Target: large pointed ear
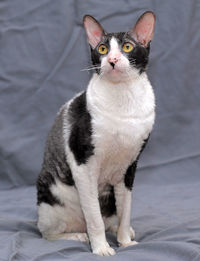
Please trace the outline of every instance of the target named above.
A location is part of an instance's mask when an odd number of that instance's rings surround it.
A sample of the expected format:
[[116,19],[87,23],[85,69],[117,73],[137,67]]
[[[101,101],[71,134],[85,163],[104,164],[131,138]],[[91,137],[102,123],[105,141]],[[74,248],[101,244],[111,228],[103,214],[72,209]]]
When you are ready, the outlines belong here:
[[149,12],[145,12],[138,20],[136,24],[129,33],[130,33],[133,38],[138,42],[145,47],[147,47],[150,42],[153,38],[154,33],[155,21],[155,16],[153,12],[147,11]]
[[83,22],[84,26],[88,39],[88,41],[92,48],[94,49],[98,44],[101,40],[103,36],[104,34],[105,36],[105,32],[103,28],[100,24],[96,19],[89,15],[85,15],[83,19]]

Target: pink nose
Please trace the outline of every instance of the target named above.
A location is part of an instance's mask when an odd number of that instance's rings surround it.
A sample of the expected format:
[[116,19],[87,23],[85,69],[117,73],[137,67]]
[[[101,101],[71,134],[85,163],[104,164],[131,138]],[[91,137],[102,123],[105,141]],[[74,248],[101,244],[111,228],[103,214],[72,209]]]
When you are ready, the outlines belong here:
[[108,60],[109,63],[113,63],[116,64],[117,63],[119,59],[116,57],[109,57]]

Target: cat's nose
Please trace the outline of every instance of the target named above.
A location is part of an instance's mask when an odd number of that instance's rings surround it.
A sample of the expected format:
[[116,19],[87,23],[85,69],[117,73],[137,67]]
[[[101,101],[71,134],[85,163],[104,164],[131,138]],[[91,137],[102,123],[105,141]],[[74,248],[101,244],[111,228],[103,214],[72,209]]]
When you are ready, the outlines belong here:
[[110,57],[109,56],[108,61],[114,70],[115,65],[118,61],[119,59],[115,57]]
[[116,57],[110,57],[109,56],[108,61],[110,64],[114,64],[115,65],[118,61],[119,59]]

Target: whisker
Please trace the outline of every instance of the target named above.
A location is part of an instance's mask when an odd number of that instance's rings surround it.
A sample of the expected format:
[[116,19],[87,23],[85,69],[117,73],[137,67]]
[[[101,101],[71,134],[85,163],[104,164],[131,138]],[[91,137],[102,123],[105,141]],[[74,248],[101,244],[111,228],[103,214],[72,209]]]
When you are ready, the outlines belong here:
[[79,71],[88,71],[92,70],[101,69],[101,67],[94,67],[90,68],[86,68]]

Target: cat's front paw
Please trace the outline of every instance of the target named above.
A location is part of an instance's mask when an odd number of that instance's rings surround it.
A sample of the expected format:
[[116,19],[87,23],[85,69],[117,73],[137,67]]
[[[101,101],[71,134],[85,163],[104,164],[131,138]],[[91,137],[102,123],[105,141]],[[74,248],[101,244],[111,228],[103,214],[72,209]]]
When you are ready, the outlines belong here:
[[[118,230],[118,226],[116,225],[112,225],[114,226],[110,226],[108,229],[108,231],[114,234],[117,234]],[[134,240],[135,238],[135,232],[133,228],[132,227],[131,225],[130,228],[130,236],[131,240]]]
[[118,244],[121,246],[119,247],[126,247],[136,245],[139,243],[136,241],[129,241],[131,242],[126,242]]
[[112,248],[107,244],[106,245],[98,247],[94,249],[93,248],[93,253],[99,255],[104,256],[108,256],[115,255],[115,250]]
[[118,229],[117,238],[118,243],[120,247],[125,247],[134,245],[139,244],[134,240],[135,238],[135,232],[131,226],[130,225],[130,229],[123,229],[122,227]]

